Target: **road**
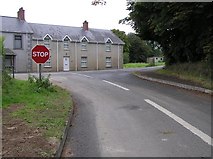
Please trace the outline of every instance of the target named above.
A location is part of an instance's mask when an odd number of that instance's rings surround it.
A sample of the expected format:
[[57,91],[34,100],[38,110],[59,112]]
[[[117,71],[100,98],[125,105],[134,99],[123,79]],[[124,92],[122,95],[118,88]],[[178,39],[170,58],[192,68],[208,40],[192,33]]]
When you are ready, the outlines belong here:
[[127,70],[92,71],[82,72],[53,73],[51,77],[54,82],[71,91],[75,102],[75,113],[65,146],[64,155],[76,157],[211,157],[211,97],[208,95],[185,90],[170,86],[143,80],[131,74],[134,69]]

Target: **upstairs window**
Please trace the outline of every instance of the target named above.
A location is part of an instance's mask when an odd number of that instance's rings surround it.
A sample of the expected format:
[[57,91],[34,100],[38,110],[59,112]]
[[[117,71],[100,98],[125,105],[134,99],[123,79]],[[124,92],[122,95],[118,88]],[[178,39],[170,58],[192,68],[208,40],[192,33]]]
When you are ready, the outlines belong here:
[[22,49],[22,35],[15,35],[14,38],[14,49]]
[[111,52],[111,46],[112,42],[110,38],[108,38],[106,42],[105,47],[106,52]]
[[50,41],[53,39],[47,34],[44,38],[44,44],[49,50],[50,48]]
[[83,51],[87,50],[87,43],[89,42],[87,38],[85,37],[83,37],[81,41],[81,50]]
[[63,41],[64,41],[64,50],[69,50],[69,42],[72,40],[67,36],[66,36]]

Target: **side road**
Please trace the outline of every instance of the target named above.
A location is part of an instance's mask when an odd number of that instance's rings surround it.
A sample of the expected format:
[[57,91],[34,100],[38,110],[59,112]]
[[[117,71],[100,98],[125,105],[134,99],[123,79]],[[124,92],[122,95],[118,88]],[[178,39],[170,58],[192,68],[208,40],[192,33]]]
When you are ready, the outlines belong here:
[[144,80],[146,80],[160,83],[177,87],[189,90],[196,91],[203,93],[209,94],[212,95],[213,91],[202,87],[197,83],[188,80],[184,80],[173,76],[167,76],[162,74],[158,74],[153,71],[149,71],[143,72],[138,71],[133,73],[134,75]]

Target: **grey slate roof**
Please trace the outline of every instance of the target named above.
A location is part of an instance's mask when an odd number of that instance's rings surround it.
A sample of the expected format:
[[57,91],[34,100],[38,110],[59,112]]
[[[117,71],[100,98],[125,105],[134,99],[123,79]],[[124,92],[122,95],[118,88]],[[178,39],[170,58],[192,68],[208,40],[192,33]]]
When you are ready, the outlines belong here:
[[0,16],[2,24],[2,28],[0,28],[1,30],[0,31],[5,32],[23,33],[33,33],[32,29],[31,28],[27,22],[22,20],[18,20],[18,19],[14,17]]
[[80,27],[63,26],[57,25],[40,24],[34,23],[29,23],[34,33],[33,36],[34,39],[43,39],[47,34],[51,36],[53,40],[57,40],[61,41],[67,34],[70,37],[72,41],[76,41],[79,42],[84,36],[90,41],[88,42],[101,43],[105,43],[106,38],[110,38],[114,44],[124,44],[124,42],[119,39],[112,31],[108,30],[99,29],[89,28],[89,30],[87,31],[85,31]]
[[47,34],[51,36],[53,40],[63,41],[62,40],[67,34],[71,39],[72,41],[79,42],[84,36],[90,41],[88,42],[99,43],[105,43],[106,39],[110,38],[112,40],[113,44],[119,44],[124,45],[124,42],[116,36],[113,32],[109,30],[99,29],[89,28],[89,30],[85,31],[80,27],[63,26],[59,25],[40,24],[36,23],[28,23],[25,21],[21,21],[19,20],[15,17],[10,17],[0,16],[1,19],[2,17],[2,31],[5,32],[29,33],[33,33],[33,39],[43,40],[43,39]]

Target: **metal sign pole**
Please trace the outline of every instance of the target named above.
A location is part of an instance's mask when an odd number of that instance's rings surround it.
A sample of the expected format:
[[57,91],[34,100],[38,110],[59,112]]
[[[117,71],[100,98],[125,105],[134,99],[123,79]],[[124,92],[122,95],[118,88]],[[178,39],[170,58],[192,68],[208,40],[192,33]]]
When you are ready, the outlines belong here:
[[39,64],[39,79],[41,82],[41,64]]

